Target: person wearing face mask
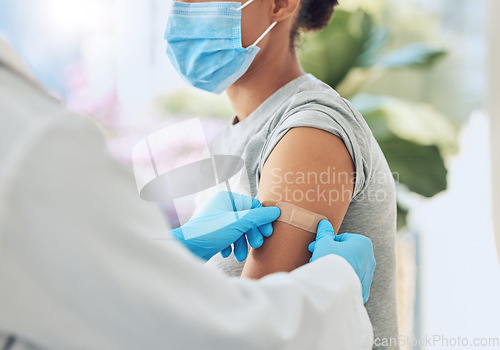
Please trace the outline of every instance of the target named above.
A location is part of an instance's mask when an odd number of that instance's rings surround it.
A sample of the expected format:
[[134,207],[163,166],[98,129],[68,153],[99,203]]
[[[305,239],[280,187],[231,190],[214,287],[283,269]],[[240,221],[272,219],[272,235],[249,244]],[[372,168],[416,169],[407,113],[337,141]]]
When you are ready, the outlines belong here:
[[[377,263],[370,295],[366,308],[373,325],[375,339],[397,339],[395,240],[396,234],[396,201],[394,180],[383,153],[364,119],[351,103],[340,96],[334,89],[302,70],[295,51],[297,39],[303,32],[320,30],[327,25],[337,4],[337,0],[250,0],[242,2],[220,1],[174,1],[166,28],[167,54],[177,72],[192,86],[218,94],[226,92],[236,116],[210,144],[210,153],[234,155],[245,160],[244,170],[230,181],[233,188],[264,203],[284,201],[330,218],[336,233],[349,232],[363,233],[372,240]],[[209,260],[208,264],[215,266],[230,276],[241,276],[256,279],[277,272],[288,272],[307,263],[312,255],[307,248],[313,239],[309,232],[278,221],[273,223],[274,233],[259,247],[250,247],[246,262],[226,249]],[[239,252],[248,249],[246,241],[241,239],[234,248]],[[210,198],[201,196],[198,203],[203,204]],[[340,49],[350,43],[338,43]],[[391,350],[399,346],[391,342]],[[319,61],[329,57],[317,57]]]
[[288,273],[275,274],[262,280],[234,279],[207,268],[202,263],[243,237],[254,246],[274,233],[271,224],[281,214],[278,208],[262,206],[258,200],[241,194],[223,192],[213,197],[198,214],[178,229],[172,230],[157,207],[139,198],[133,175],[125,166],[107,154],[104,139],[99,130],[89,119],[69,112],[38,83],[8,44],[0,36],[0,350],[43,350],[236,349],[369,349],[373,341],[372,327],[362,301],[369,295],[375,262],[371,240],[361,235],[349,234],[334,236],[331,224],[325,220],[319,224],[311,250],[311,263]]

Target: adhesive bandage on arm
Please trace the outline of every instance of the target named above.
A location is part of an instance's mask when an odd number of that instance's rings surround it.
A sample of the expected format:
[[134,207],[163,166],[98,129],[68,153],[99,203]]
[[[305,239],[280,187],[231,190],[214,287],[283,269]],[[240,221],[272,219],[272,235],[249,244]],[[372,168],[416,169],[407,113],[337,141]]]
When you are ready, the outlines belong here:
[[265,206],[275,206],[280,209],[281,213],[277,220],[278,221],[284,222],[296,227],[300,228],[306,231],[316,234],[318,225],[321,220],[328,220],[327,217],[313,212],[297,206],[290,203],[281,201],[277,202],[266,201],[262,203]]

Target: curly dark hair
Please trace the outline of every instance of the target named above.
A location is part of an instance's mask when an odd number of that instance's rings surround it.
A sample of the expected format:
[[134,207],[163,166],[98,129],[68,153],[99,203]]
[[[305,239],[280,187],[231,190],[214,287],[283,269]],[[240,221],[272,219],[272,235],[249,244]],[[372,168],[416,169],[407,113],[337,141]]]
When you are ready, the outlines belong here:
[[318,31],[326,27],[333,15],[335,6],[339,4],[337,0],[301,0],[299,12],[295,23],[290,34],[291,44],[292,48],[294,48],[300,32]]

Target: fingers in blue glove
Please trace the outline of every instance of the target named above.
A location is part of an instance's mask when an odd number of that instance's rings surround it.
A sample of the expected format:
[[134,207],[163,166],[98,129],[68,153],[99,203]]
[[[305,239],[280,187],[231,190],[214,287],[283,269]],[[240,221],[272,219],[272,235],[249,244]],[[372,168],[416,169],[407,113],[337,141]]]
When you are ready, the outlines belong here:
[[316,242],[317,241],[314,241],[310,243],[308,247],[308,250],[312,253],[313,253],[315,248]]
[[253,228],[267,224],[268,224],[276,220],[280,215],[280,209],[276,207],[260,207],[240,212],[239,213],[241,219],[239,223],[240,226],[245,232]]
[[261,203],[258,199],[242,194],[232,192],[222,191],[226,195],[227,195],[230,199],[231,195],[235,205],[237,211],[248,210],[250,209],[262,207]]
[[232,252],[232,247],[231,245],[227,247],[221,251],[221,254],[223,258],[226,258],[230,256]]
[[273,232],[273,228],[271,223],[267,224],[265,224],[258,227],[261,233],[264,237],[269,237],[271,236]]
[[353,235],[349,233],[341,233],[343,234],[339,234],[335,236],[334,235],[334,240],[338,242],[344,242],[350,240]]
[[322,238],[327,237],[333,237],[336,241],[333,227],[331,224],[328,220],[321,220],[318,225],[316,240],[310,243],[308,247],[308,250],[312,253],[313,253],[316,245],[316,242]]
[[251,208],[254,209],[254,208],[258,208],[262,207],[262,205],[260,201],[256,198],[252,198],[252,204]]
[[263,236],[259,229],[258,228],[254,228],[248,231],[247,230],[247,234],[248,242],[252,248],[259,248],[263,243]]
[[327,220],[321,220],[319,224],[318,225],[316,240],[317,241],[325,237],[331,237],[333,238],[335,236],[333,227],[331,223]]
[[234,255],[237,261],[240,262],[246,260],[248,253],[248,246],[247,242],[246,235],[242,235],[234,244]]

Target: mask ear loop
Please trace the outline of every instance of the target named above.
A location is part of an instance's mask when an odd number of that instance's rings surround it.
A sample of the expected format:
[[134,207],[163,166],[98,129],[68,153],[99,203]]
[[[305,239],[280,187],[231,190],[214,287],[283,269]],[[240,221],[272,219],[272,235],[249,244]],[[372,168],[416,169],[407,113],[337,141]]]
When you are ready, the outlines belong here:
[[232,7],[231,9],[236,11],[240,11],[254,1],[255,0],[248,0],[248,1],[244,3],[244,4],[239,7],[235,8],[237,7]]
[[[251,49],[257,45],[269,32],[271,30],[272,30],[277,23],[278,22],[273,22],[264,32],[254,43],[247,48],[247,49]],[[248,0],[248,1],[244,3],[244,4],[237,8],[233,7],[231,9],[235,11],[240,11],[254,1],[255,0]]]
[[254,47],[270,32],[278,22],[273,22],[264,32],[253,44],[248,47],[248,49],[250,49]]

